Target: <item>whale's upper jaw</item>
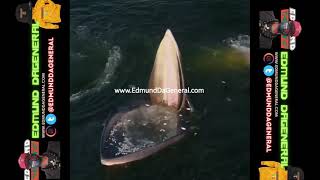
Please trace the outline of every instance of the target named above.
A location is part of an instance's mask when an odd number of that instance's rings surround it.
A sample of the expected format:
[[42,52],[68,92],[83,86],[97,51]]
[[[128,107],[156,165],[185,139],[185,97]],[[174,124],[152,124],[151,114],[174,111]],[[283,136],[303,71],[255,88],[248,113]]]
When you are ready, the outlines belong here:
[[[151,89],[158,88],[176,90],[184,88],[184,82],[182,70],[181,65],[180,52],[174,37],[171,31],[168,28],[158,48],[153,68],[150,78],[149,83],[149,88]],[[159,94],[151,93],[150,96],[152,104],[161,104],[172,107],[177,110],[180,110],[183,105],[184,101],[184,94],[180,93],[161,93]]]

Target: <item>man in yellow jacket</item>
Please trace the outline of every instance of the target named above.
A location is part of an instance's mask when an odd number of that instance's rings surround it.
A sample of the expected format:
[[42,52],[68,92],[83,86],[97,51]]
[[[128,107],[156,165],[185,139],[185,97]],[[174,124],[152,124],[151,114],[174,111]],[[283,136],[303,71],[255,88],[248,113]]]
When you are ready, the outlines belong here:
[[18,21],[31,24],[32,19],[33,20],[38,23],[41,28],[48,29],[58,29],[59,27],[60,26],[54,23],[60,23],[61,21],[60,15],[61,5],[57,4],[56,4],[51,0],[38,0],[33,8],[32,9],[31,3],[27,3],[18,5],[16,9],[16,17]]
[[282,167],[280,163],[273,161],[262,161],[261,164],[262,165],[266,167],[260,167],[259,170],[260,176],[260,180],[304,180],[304,176],[303,172],[300,168],[292,167],[288,166],[288,171],[283,167]]

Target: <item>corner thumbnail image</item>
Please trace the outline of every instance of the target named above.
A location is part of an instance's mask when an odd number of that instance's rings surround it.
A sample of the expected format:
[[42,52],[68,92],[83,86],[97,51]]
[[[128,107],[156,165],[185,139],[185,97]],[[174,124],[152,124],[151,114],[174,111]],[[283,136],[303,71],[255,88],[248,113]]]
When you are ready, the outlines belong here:
[[278,180],[304,180],[304,173],[302,169],[298,167],[290,166],[289,166],[286,168],[282,167],[280,163],[275,161],[263,161],[262,160],[261,165],[264,166],[259,168],[260,180],[269,180],[273,179]]
[[45,152],[41,154],[31,153],[32,152],[26,153],[22,153],[19,157],[18,161],[20,168],[32,170],[33,169],[38,168],[42,169],[40,170],[45,173],[46,179],[60,179],[60,170],[61,166],[60,155],[60,142],[58,141],[49,141],[48,144],[47,148]]
[[39,24],[40,27],[46,29],[59,29],[59,25],[57,25],[61,22],[60,13],[61,9],[61,5],[55,3],[51,0],[37,0],[33,7],[33,5],[31,1],[28,3],[19,4],[16,8],[16,10],[15,15],[18,22],[32,24],[32,20]]
[[224,179],[240,179],[247,180],[249,176],[249,114],[250,110],[249,91],[250,82],[249,73],[250,58],[249,13],[249,0],[236,1],[224,0],[223,3],[211,0],[197,1],[181,0],[177,1],[140,1],[136,0],[124,1],[113,0],[109,1],[99,0],[91,1],[71,0],[70,56],[70,109],[70,156],[71,180],[99,180],[103,179],[114,180],[148,180],[179,179],[194,180],[219,178]]
[[280,35],[290,36],[297,37],[301,32],[301,27],[300,22],[296,21],[279,21],[275,16],[273,11],[260,11],[259,14],[259,34],[260,32],[259,39],[259,47],[265,49],[270,49],[272,48],[273,40],[279,36]]

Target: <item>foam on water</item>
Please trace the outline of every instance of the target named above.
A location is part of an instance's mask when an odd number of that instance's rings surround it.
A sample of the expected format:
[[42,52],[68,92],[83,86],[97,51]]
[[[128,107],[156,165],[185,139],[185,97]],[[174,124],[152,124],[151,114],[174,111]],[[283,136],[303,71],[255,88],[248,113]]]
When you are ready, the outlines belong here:
[[104,87],[111,83],[111,80],[113,76],[116,71],[116,69],[119,65],[121,62],[121,48],[118,46],[113,46],[109,51],[107,59],[104,70],[102,74],[98,79],[93,87],[89,89],[82,90],[78,92],[71,95],[70,97],[70,101],[71,103],[76,101],[88,95],[97,91],[99,91]]
[[245,55],[245,56],[249,63],[250,61],[250,36],[248,35],[243,35],[241,34],[236,37],[237,38],[232,37],[228,38],[229,39],[224,40],[224,44],[225,43],[230,47],[236,49]]

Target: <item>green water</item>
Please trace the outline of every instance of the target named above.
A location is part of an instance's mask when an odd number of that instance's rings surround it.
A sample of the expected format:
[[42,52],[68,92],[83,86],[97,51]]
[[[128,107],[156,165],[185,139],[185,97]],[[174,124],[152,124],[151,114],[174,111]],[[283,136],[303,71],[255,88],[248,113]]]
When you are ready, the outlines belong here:
[[[245,35],[249,33],[249,1],[218,0],[212,1],[206,0],[190,1],[120,0],[105,1],[71,0],[71,90],[70,94],[71,108],[71,180],[125,180],[129,179],[146,180],[169,180],[173,179],[196,180],[247,180],[249,176],[249,62],[245,54],[248,50],[249,40]],[[105,122],[112,109],[119,107],[135,95],[114,95],[113,88],[127,88],[133,86],[146,88],[157,48],[167,28],[171,29],[182,54],[182,62],[186,85],[192,88],[205,88],[205,94],[189,94],[190,100],[196,110],[199,119],[195,124],[199,129],[197,135],[188,138],[147,159],[123,166],[107,167],[100,165],[99,149],[101,133]]]

